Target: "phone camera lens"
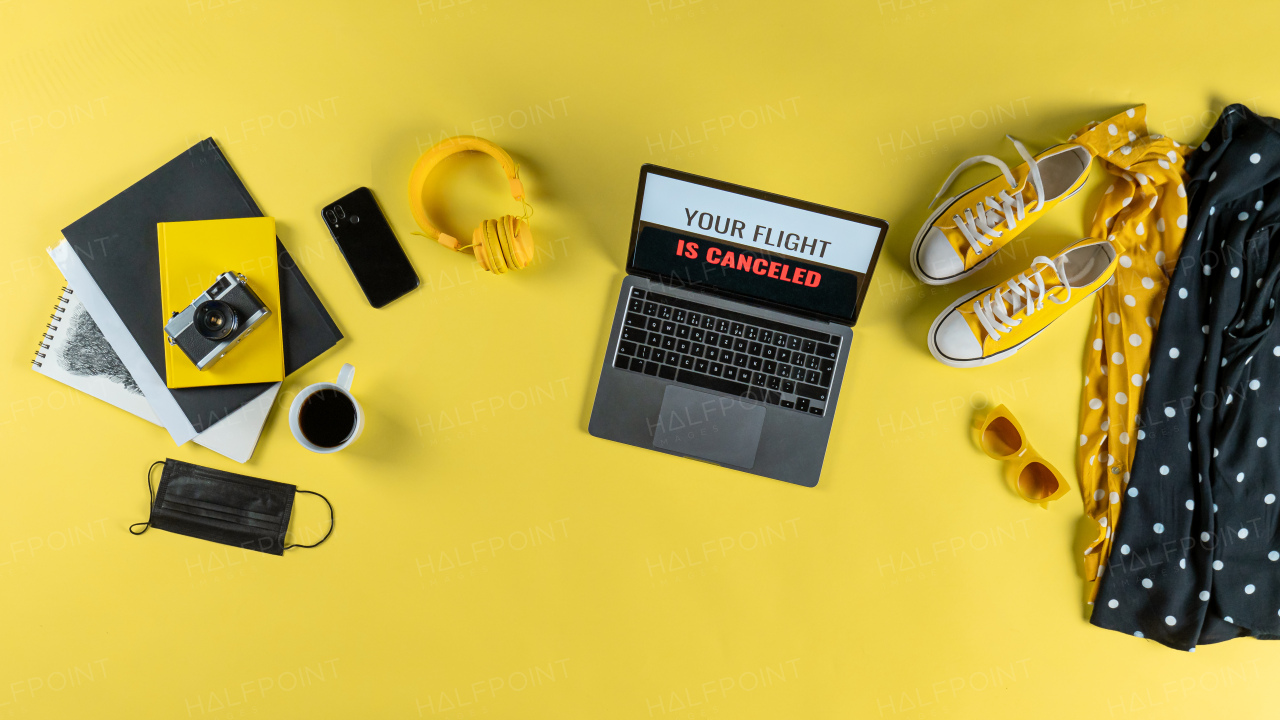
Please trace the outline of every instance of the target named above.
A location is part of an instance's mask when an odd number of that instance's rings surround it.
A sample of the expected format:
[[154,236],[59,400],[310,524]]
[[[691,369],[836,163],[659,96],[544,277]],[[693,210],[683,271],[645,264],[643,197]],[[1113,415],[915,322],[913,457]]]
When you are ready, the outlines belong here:
[[360,220],[358,215],[351,215],[350,217],[350,221],[354,224],[358,224]]

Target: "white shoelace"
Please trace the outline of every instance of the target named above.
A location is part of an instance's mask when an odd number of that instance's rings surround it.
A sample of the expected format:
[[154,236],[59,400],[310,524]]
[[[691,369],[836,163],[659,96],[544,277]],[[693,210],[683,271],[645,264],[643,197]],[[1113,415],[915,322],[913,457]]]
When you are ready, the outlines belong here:
[[[996,239],[1002,236],[1003,232],[994,228],[1002,221],[1011,229],[1015,229],[1018,221],[1024,219],[1027,211],[1021,189],[1011,193],[1003,190],[996,196],[987,196],[973,207],[964,209],[964,215],[953,214],[952,219],[978,255]],[[953,170],[929,206],[935,205],[960,173],[979,162],[986,162],[997,167],[1011,187],[1016,185],[1014,176],[1008,166],[999,158],[989,155],[980,155],[966,160]],[[1043,203],[1044,189],[1040,171],[1037,162],[1021,143],[1010,135],[1006,135],[1029,167],[1029,178],[1036,191],[1035,205],[1029,210],[1034,211]]]
[[[1012,314],[1024,308],[1027,317],[1043,309],[1046,296],[1058,305],[1070,300],[1072,287],[1064,269],[1068,258],[1064,255],[1056,260],[1043,256],[1036,257],[1031,266],[1034,272],[1025,272],[974,301],[973,309],[983,327],[994,340],[999,340],[1002,334],[1011,332],[1013,327],[1021,324],[1022,320],[1013,318]],[[1068,291],[1063,299],[1048,295],[1041,272],[1046,268],[1054,268],[1061,284]]]

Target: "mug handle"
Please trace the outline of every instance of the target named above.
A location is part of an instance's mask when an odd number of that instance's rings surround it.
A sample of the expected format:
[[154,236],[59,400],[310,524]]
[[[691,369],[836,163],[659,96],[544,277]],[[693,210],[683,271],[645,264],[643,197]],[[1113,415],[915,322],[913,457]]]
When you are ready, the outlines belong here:
[[354,376],[354,367],[350,364],[344,364],[339,373],[336,384],[345,391],[350,392]]

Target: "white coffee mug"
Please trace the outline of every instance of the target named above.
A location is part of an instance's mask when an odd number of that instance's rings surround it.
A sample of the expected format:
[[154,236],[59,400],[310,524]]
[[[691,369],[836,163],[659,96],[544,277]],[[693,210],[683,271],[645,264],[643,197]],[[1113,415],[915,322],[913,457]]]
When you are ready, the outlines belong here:
[[[364,423],[363,408],[350,392],[354,374],[354,367],[350,364],[344,364],[339,373],[336,383],[318,383],[308,386],[301,391],[294,400],[289,411],[289,425],[295,439],[305,448],[317,453],[332,453],[346,448],[360,436]],[[351,402],[355,410],[355,420],[352,429],[346,439],[339,444],[331,447],[321,447],[308,440],[300,428],[299,417],[303,405],[313,394],[323,390],[332,390],[342,394]]]

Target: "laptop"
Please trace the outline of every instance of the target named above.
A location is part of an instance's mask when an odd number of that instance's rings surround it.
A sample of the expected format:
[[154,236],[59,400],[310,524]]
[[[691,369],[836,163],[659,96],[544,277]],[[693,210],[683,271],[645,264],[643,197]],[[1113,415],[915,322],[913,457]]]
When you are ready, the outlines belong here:
[[819,481],[856,320],[888,228],[886,221],[652,165],[642,166],[627,263],[589,423],[589,432],[594,436],[809,487]]

